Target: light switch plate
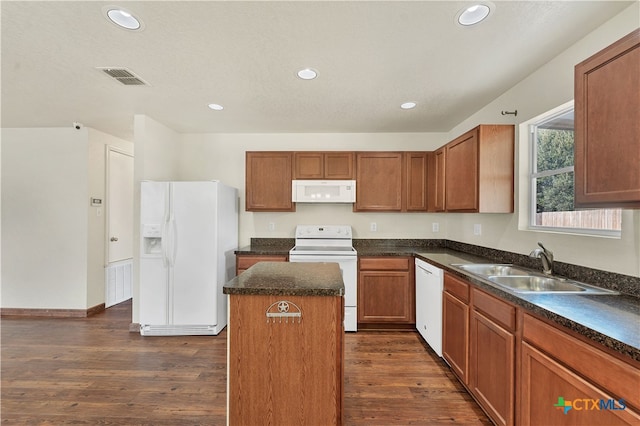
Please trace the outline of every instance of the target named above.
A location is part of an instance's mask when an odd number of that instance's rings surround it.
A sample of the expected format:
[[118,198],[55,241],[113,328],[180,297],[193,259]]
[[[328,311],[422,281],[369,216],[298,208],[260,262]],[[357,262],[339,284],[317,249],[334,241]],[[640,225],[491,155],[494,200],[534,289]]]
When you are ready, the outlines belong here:
[[474,224],[474,230],[473,228],[474,235],[481,235],[482,231],[482,229],[481,224]]

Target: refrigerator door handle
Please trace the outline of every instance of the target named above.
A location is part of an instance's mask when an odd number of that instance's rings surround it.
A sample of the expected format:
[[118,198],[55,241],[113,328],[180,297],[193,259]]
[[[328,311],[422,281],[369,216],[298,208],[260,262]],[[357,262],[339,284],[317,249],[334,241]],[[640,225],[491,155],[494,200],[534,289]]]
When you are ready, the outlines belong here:
[[170,240],[168,243],[168,262],[171,267],[175,266],[176,257],[177,249],[177,226],[175,218],[171,217],[169,222],[169,226]]
[[163,267],[167,268],[168,264],[168,255],[167,251],[168,239],[168,237],[169,239],[167,226],[168,224],[166,220],[164,220],[162,224],[161,237],[161,254]]

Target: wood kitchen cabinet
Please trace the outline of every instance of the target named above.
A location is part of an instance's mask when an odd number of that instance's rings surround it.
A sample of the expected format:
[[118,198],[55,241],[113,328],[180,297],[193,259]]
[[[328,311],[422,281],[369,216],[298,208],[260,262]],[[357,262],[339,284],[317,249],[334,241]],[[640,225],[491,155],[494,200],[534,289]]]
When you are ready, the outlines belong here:
[[356,202],[354,206],[354,211],[425,212],[428,208],[428,152],[356,152]]
[[250,267],[259,262],[269,261],[272,262],[288,262],[288,255],[247,255],[237,254],[236,257],[236,276],[243,272]]
[[640,208],[640,95],[640,28],[577,65],[575,69],[575,145],[574,149],[575,207],[617,207]]
[[404,176],[403,152],[356,152],[356,202],[354,206],[354,211],[402,211],[402,195]]
[[336,179],[349,180],[354,178],[354,152],[294,152],[294,179]]
[[475,288],[472,291],[472,306],[470,322],[469,366],[468,371],[469,388],[476,399],[493,420],[496,425],[515,425],[515,396],[516,392],[515,383],[515,366],[516,338],[514,334],[516,329],[516,308],[512,305]]
[[[526,313],[523,316],[523,331],[521,348],[520,401],[520,425],[640,425],[640,416],[638,412],[640,405],[640,370],[637,363],[631,360],[625,362],[571,335]],[[564,404],[572,404],[572,408],[564,414]],[[620,404],[620,400],[624,400],[625,408]],[[599,405],[604,401],[605,409]]]
[[465,281],[445,271],[444,278],[443,309],[443,356],[463,384],[468,385],[469,347],[469,284]]
[[442,147],[433,153],[430,159],[429,178],[429,211],[442,212],[446,210],[445,201],[445,181],[446,147]]
[[259,152],[246,152],[246,170],[245,195],[246,211],[295,211],[295,205],[292,201],[292,190],[291,186],[293,153],[281,151],[263,151]]
[[[446,151],[444,155],[444,203],[446,212],[512,213],[514,208],[514,125],[480,125],[455,139],[445,146]],[[443,201],[439,198],[435,205]]]
[[430,153],[426,152],[404,152],[405,162],[405,200],[404,207],[407,212],[426,212],[428,209],[428,164]]
[[379,256],[366,257],[359,257],[358,292],[358,328],[414,328],[415,322],[415,290],[412,257]]

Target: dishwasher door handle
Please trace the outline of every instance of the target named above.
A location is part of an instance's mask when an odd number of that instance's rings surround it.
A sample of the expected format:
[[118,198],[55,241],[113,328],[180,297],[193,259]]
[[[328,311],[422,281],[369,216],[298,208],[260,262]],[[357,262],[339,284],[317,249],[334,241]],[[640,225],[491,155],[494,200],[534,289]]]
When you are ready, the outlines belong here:
[[423,268],[419,266],[418,267],[420,270],[421,271],[427,274],[433,275],[434,274],[430,271]]

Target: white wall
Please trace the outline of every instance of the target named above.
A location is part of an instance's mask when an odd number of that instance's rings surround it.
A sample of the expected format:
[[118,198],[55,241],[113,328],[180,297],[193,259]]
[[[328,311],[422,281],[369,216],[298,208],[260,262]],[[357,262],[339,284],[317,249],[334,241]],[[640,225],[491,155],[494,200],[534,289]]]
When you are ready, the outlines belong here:
[[98,216],[96,207],[90,207],[90,197],[105,199],[105,145],[111,145],[132,153],[131,143],[92,129],[41,128],[37,129],[2,129],[3,154],[2,159],[2,220],[5,231],[1,238],[5,254],[2,275],[2,307],[32,309],[85,309],[104,303],[105,216],[104,211]]
[[2,280],[2,307],[19,308],[31,308],[86,309],[87,293],[87,245],[88,231],[87,208],[89,204],[87,176],[88,170],[88,130],[41,128],[37,129],[2,129],[2,247],[3,257]]
[[[640,24],[639,2],[631,6],[539,69],[498,98],[451,130],[449,137],[452,138],[481,123],[512,123],[516,125],[516,215],[464,214],[450,215],[447,226],[449,239],[518,253],[527,254],[536,247],[536,242],[541,241],[554,252],[555,260],[640,277],[640,210],[623,210],[622,238],[618,239],[536,232],[518,228],[518,223],[526,222],[523,218],[519,221],[519,215],[527,215],[529,142],[525,123],[520,130],[519,125],[573,99],[574,66],[598,51],[636,29]],[[477,223],[482,225],[482,236],[473,236],[473,226]],[[511,111],[517,109],[517,117],[500,115],[501,110]]]

